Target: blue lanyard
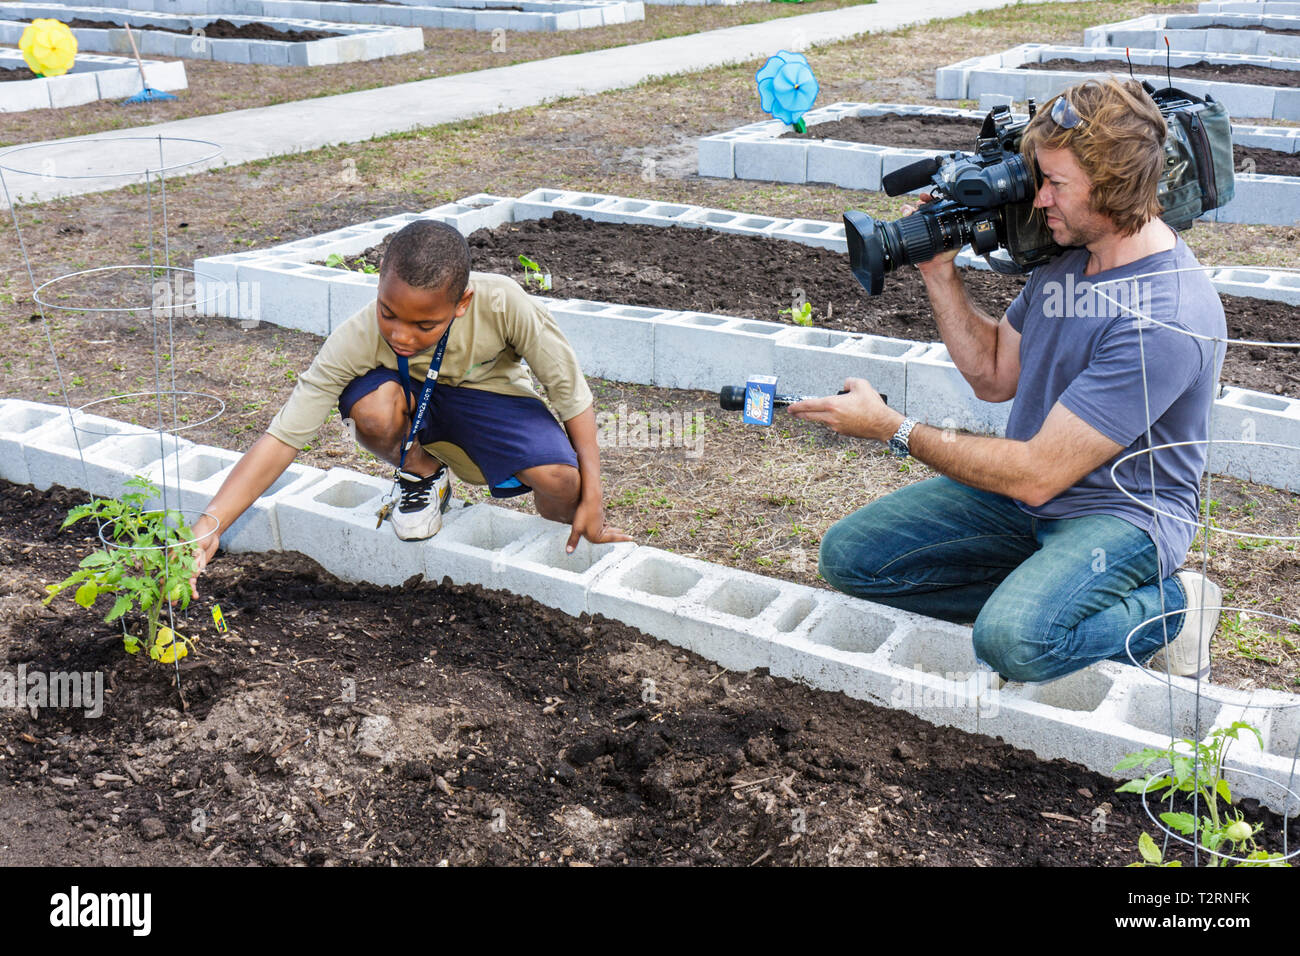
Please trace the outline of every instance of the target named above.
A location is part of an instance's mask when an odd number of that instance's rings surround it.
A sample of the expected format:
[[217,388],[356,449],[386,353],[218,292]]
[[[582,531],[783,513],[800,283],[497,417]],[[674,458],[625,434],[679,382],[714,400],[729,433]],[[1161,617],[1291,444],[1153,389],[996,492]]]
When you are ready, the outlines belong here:
[[[438,378],[451,327],[450,324],[440,340],[432,357],[419,397],[410,432],[401,452],[398,469],[402,470],[408,452],[415,442],[417,435],[423,424],[431,397]],[[397,355],[397,361],[404,392],[408,399],[414,392],[410,377],[407,356]]]

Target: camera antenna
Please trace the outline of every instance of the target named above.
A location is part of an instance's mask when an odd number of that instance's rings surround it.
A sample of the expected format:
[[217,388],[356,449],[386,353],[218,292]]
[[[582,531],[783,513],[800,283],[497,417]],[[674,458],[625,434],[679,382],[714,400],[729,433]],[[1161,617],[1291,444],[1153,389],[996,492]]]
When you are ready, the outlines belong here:
[[1171,58],[1169,37],[1165,34],[1164,39],[1167,54],[1166,61],[1167,83],[1168,88],[1172,89],[1172,83],[1170,63],[1170,59]]

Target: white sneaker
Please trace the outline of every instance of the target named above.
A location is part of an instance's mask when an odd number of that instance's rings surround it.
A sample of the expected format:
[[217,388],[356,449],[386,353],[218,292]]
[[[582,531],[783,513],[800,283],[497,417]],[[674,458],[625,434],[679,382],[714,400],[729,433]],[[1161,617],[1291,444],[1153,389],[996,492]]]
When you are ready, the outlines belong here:
[[443,467],[435,474],[424,478],[404,472],[398,472],[397,477],[400,495],[399,501],[390,516],[396,535],[402,540],[422,540],[434,536],[442,528],[442,515],[448,508],[450,501],[450,480],[447,468]]
[[1183,570],[1175,574],[1183,590],[1187,601],[1182,625],[1176,634],[1170,636],[1167,646],[1159,649],[1147,664],[1153,669],[1174,675],[1208,680],[1210,676],[1211,639],[1218,625],[1221,611],[1222,592],[1219,586],[1198,572]]

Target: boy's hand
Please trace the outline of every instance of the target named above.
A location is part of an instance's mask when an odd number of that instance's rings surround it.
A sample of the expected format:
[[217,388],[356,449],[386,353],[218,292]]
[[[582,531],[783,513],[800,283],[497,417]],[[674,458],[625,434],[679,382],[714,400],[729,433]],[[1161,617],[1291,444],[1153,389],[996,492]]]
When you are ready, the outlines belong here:
[[192,598],[198,598],[196,582],[198,575],[202,573],[207,564],[216,553],[219,546],[219,534],[217,530],[218,525],[215,519],[205,515],[196,522],[193,529],[197,542],[195,554],[195,570],[190,579],[191,593]]
[[593,544],[599,544],[634,540],[620,529],[606,525],[603,503],[598,500],[594,502],[580,501],[574,513],[571,532],[566,545],[566,553],[573,553],[580,539],[584,537]]

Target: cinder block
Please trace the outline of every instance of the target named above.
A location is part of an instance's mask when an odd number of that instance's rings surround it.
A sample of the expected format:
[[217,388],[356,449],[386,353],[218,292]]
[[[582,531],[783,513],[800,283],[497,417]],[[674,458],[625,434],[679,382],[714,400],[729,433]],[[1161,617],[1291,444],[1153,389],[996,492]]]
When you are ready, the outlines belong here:
[[881,189],[882,158],[889,150],[885,147],[866,144],[831,141],[820,141],[809,144],[807,156],[807,182],[825,182],[845,188],[863,190],[877,190]]
[[187,78],[183,62],[178,60],[167,62],[151,61],[144,64],[145,75],[150,86],[155,89],[165,91],[173,91],[187,89]]
[[936,70],[936,99],[968,99],[968,89],[969,71],[954,65],[950,67],[941,67]]
[[770,234],[773,238],[796,242],[806,245],[823,248],[842,253],[847,253],[847,246],[843,224],[815,220],[795,219],[777,229],[772,230]]
[[1266,114],[1278,119],[1293,120],[1300,120],[1300,89],[1278,89],[1274,96],[1274,108],[1272,113]]
[[1215,401],[1212,417],[1212,441],[1209,448],[1208,468],[1212,473],[1229,475],[1289,490],[1300,488],[1300,401],[1282,396],[1268,395],[1226,385],[1221,397]]
[[[168,506],[179,508],[192,525],[204,510],[243,455],[217,447],[200,445],[188,448],[176,459],[169,458],[152,466],[147,476],[160,486],[164,485],[177,496]],[[305,491],[326,474],[320,468],[294,463],[257,499],[234,524],[219,531],[222,549],[232,552],[257,552],[282,550],[275,504],[281,496]]]
[[568,300],[552,303],[549,310],[572,347],[585,374],[606,379],[641,384],[653,384],[655,379],[656,331],[658,324],[671,320],[678,313],[655,309],[613,306],[607,304],[580,300]]
[[628,556],[637,546],[630,542],[593,545],[584,539],[580,540],[572,554],[565,553],[566,544],[571,531],[568,525],[546,522],[546,526],[538,534],[502,556],[496,585],[517,594],[525,594],[544,604],[575,616],[587,611],[589,588],[596,579]]
[[1204,214],[1201,218],[1209,221],[1291,226],[1300,221],[1300,177],[1272,176],[1238,173],[1235,178],[1234,197],[1228,204]]
[[937,342],[922,354],[909,357],[907,362],[905,414],[935,427],[952,428],[986,434],[1004,434],[1011,403],[987,403],[976,398],[970,386],[950,360],[945,346]]
[[[376,515],[383,499],[392,489],[393,481],[339,469],[330,469],[323,477],[296,493],[286,493],[277,498],[275,505],[282,550],[300,552],[315,560],[327,571],[345,581],[360,581],[389,586],[401,584],[425,571],[425,553],[430,541],[414,542],[398,540],[389,521],[376,528]],[[444,518],[444,534],[458,517],[459,509],[452,509]]]
[[50,108],[52,103],[50,89],[51,80],[47,78],[38,78],[30,80],[5,82],[0,90],[0,112],[16,112],[34,109]]
[[701,138],[698,142],[697,153],[697,171],[699,176],[706,177],[735,178],[734,155],[734,139],[723,134],[714,136]]
[[147,434],[143,428],[100,416],[75,413],[75,429],[65,408],[59,415],[25,435],[24,455],[30,483],[40,491],[55,485],[86,490],[96,494],[112,492],[120,484],[121,478],[115,471],[115,480],[106,492],[104,481],[93,487],[97,472],[93,473],[89,461],[83,466],[83,455],[89,455],[91,449],[109,437],[126,434]]
[[377,295],[378,275],[358,273],[345,270],[333,270],[340,274],[328,281],[329,302],[328,311],[328,331],[332,332],[352,316],[375,301]]
[[507,586],[504,582],[507,560],[541,535],[554,530],[554,524],[538,516],[484,504],[447,512],[456,516],[454,523],[446,524],[425,550],[423,572],[428,580],[436,582],[448,577],[456,584],[477,584],[487,588],[501,589]]
[[42,427],[62,415],[66,417],[66,408],[15,399],[0,399],[0,478],[19,485],[29,484],[30,480],[24,449],[26,441]]
[[286,66],[290,65],[289,45],[281,42],[258,41],[249,43],[249,63],[256,64],[278,66]]
[[901,409],[906,390],[908,363],[927,352],[927,344],[883,337],[865,336],[814,328],[789,327],[774,338],[774,361],[780,377],[779,388],[785,393],[826,395],[837,393],[846,377],[866,378],[877,391],[886,395],[891,406]]
[[52,108],[61,108],[95,101],[99,97],[97,80],[92,72],[78,73],[74,72],[58,77],[46,78],[50,101]]
[[330,284],[325,281],[333,278],[337,270],[306,264],[272,260],[261,260],[239,267],[239,279],[241,283],[258,283],[260,287],[261,319],[283,327],[297,329],[320,335],[328,335],[330,327]]
[[734,145],[735,178],[794,183],[806,183],[808,140],[777,140],[737,140]]
[[779,373],[775,345],[778,336],[787,327],[782,324],[691,312],[673,314],[658,321],[654,327],[654,355],[651,367],[656,385],[667,388],[718,389],[726,385],[743,385],[750,375]]

